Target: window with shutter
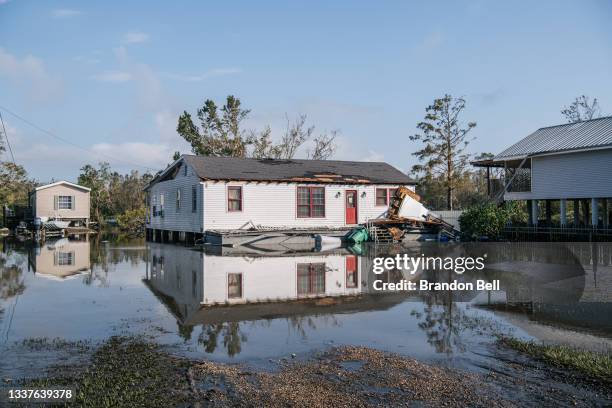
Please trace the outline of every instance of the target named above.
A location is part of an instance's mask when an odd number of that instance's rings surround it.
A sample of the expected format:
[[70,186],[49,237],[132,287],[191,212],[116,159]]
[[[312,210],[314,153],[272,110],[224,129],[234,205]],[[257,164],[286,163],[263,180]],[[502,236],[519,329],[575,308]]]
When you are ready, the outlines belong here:
[[73,200],[74,196],[65,196],[59,195],[61,196],[57,196],[57,209],[64,210],[69,210],[73,208]]

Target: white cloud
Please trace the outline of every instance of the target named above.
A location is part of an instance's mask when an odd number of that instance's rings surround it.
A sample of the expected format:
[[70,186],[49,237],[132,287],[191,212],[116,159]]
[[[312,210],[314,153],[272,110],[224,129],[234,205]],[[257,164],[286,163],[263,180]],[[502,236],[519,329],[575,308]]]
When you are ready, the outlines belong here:
[[129,32],[124,35],[122,41],[124,43],[130,44],[141,43],[145,42],[149,39],[149,35],[145,33],[141,32],[137,32],[135,31],[133,32]]
[[384,162],[384,154],[372,150],[368,150],[368,155],[360,159],[360,161],[371,162]]
[[231,67],[225,68],[217,68],[211,69],[201,74],[197,75],[170,74],[165,75],[172,79],[183,81],[192,82],[197,82],[205,80],[214,77],[224,76],[238,74],[242,72],[241,68]]
[[114,72],[109,72],[93,75],[93,79],[104,82],[126,82],[132,80],[132,75],[127,72],[116,71]]
[[44,101],[54,97],[61,92],[61,81],[47,72],[42,60],[31,55],[20,58],[0,48],[0,78],[5,77],[14,81],[18,86],[22,86],[28,93],[31,98],[37,101]]
[[129,164],[136,164],[149,167],[153,169],[161,169],[166,164],[171,161],[172,155],[174,152],[169,145],[160,143],[128,142],[115,144],[107,143],[94,144],[91,148],[92,153],[97,156],[114,158],[119,165],[123,162]]
[[13,143],[13,148],[17,161],[25,164],[28,169],[32,168],[34,177],[44,177],[45,172],[37,169],[46,169],[47,173],[49,168],[53,168],[60,172],[69,172],[75,178],[79,168],[86,164],[95,164],[99,162],[108,162],[113,169],[122,172],[128,172],[132,169],[142,172],[147,171],[156,171],[163,168],[172,161],[173,154],[177,149],[174,145],[163,143],[128,142],[120,143],[100,143],[80,148],[62,143],[51,143],[44,141],[33,143],[22,138],[19,143]]
[[55,18],[68,18],[75,17],[82,14],[83,13],[79,10],[71,9],[56,9],[52,11],[52,16]]
[[[13,127],[9,121],[5,122],[16,160],[20,163],[24,164],[32,176],[43,181],[48,181],[48,168],[54,168],[53,177],[75,179],[80,168],[86,164],[95,164],[101,162],[108,162],[114,170],[125,173],[133,169],[141,172],[148,171],[155,172],[166,167],[172,160],[174,152],[179,151],[183,153],[190,152],[190,145],[178,136],[175,129],[177,115],[169,111],[161,111],[149,117],[157,129],[158,139],[144,142],[132,140],[127,135],[124,142],[112,143],[94,143],[90,145],[81,144],[81,148],[54,139],[50,139],[42,133],[26,128],[27,134]],[[8,151],[1,160],[6,160]]]

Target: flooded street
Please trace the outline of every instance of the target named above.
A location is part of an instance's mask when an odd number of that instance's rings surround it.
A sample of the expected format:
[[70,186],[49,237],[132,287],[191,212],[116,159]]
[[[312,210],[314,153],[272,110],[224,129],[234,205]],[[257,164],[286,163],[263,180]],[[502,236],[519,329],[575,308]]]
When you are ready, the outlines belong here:
[[[169,347],[174,355],[220,362],[241,363],[268,370],[278,360],[305,360],[317,352],[323,352],[334,346],[362,346],[395,353],[424,362],[481,374],[504,370],[503,361],[516,355],[496,345],[499,334],[608,352],[612,349],[612,244],[454,244],[416,243],[405,246],[380,246],[313,252],[274,249],[267,252],[257,248],[214,248],[205,250],[142,241],[82,240],[64,239],[38,246],[4,240],[0,253],[0,344],[2,348],[0,371],[5,379],[35,376],[57,361],[86,359],[86,354],[50,352],[47,347],[33,353],[32,344],[56,340],[96,345],[115,335],[139,336]],[[413,275],[394,269],[378,275],[372,272],[373,258],[407,253],[414,257],[423,254],[482,254],[487,258],[485,270],[465,273],[420,271]],[[375,292],[374,281],[396,282],[425,279],[431,282],[500,280],[500,291]]]

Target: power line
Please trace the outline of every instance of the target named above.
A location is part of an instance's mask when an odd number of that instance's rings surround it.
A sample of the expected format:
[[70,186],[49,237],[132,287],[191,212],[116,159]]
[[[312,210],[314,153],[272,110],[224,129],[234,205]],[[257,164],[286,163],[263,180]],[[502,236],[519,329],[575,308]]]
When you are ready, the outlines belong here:
[[153,168],[140,164],[117,159],[108,155],[101,153],[92,151],[86,148],[59,136],[39,126],[27,119],[13,112],[0,104],[0,109],[39,131],[45,134],[61,141],[72,146],[85,151],[91,153],[95,154],[101,157],[107,158],[113,162],[118,163],[139,167],[147,170],[156,171]]
[[5,139],[6,139],[10,154],[14,165],[16,165],[15,159],[14,156],[10,143],[6,130],[2,116],[1,111],[0,112],[0,122],[2,125],[3,132]]

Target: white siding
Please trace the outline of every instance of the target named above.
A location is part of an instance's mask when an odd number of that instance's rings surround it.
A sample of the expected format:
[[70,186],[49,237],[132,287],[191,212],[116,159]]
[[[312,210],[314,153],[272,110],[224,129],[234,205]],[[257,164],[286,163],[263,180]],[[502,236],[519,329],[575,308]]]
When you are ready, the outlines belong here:
[[203,253],[178,245],[162,245],[152,243],[148,245],[149,249],[148,280],[154,289],[174,299],[179,314],[182,319],[198,310],[203,297]]
[[[194,173],[192,169],[188,166],[187,176],[184,175],[183,166],[187,164],[183,163],[177,174],[175,179],[160,182],[155,184],[150,188],[149,211],[149,220],[148,228],[176,231],[197,232],[202,232],[203,221],[202,218],[202,196],[203,192],[202,185],[199,178]],[[164,217],[158,216],[153,217],[152,210],[154,203],[159,207],[162,193],[164,196]],[[195,212],[192,211],[192,187],[196,186],[197,198],[197,207]],[[176,201],[177,188],[181,190],[181,205],[179,210],[177,210]]]
[[[251,222],[255,225],[280,228],[341,228],[347,226],[345,210],[346,190],[356,190],[358,201],[357,215],[359,224],[383,216],[389,206],[376,206],[376,188],[397,188],[398,185],[385,186],[367,185],[333,185],[286,183],[246,182],[203,182],[184,161],[173,179],[159,182],[152,185],[149,191],[149,217],[148,228],[173,231],[202,232],[209,230],[231,230],[240,228]],[[297,218],[296,207],[297,186],[323,186],[325,190],[325,218]],[[242,186],[243,209],[237,213],[228,211],[227,186]],[[196,186],[197,194],[197,211],[192,213],[191,195],[192,186]],[[154,205],[160,210],[162,194],[164,203],[164,217],[154,216],[152,211]],[[177,212],[176,203],[177,188],[181,190],[181,207]],[[183,170],[184,165],[188,166],[187,176]],[[413,192],[415,186],[408,186]]]
[[[361,274],[359,262],[357,262],[358,282],[356,288],[346,288],[346,255],[280,257],[264,257],[256,258],[217,256],[205,255],[204,260],[204,295],[203,304],[260,302],[290,300],[301,298],[298,294],[297,269],[297,264],[325,263],[325,278],[324,291],[309,297],[356,295],[361,292]],[[242,274],[242,297],[229,299],[228,294],[228,277],[230,273]]]
[[[224,182],[205,182],[204,187],[204,229],[209,230],[227,230],[240,228],[250,221],[254,224],[269,227],[287,227],[291,228],[310,227],[345,227],[345,190],[356,190],[358,197],[358,223],[363,223],[370,219],[381,217],[387,211],[388,206],[375,206],[375,185],[325,185],[325,218],[298,218],[296,212],[296,195],[298,186],[322,186],[320,185],[288,183]],[[227,208],[227,186],[242,186],[243,202],[242,212],[229,212]],[[377,186],[383,188],[395,188],[399,186]],[[413,186],[408,187],[413,190]]]
[[579,198],[599,198],[612,197],[612,149],[584,152],[542,156],[532,158],[532,191],[525,193],[505,193],[505,200]]

